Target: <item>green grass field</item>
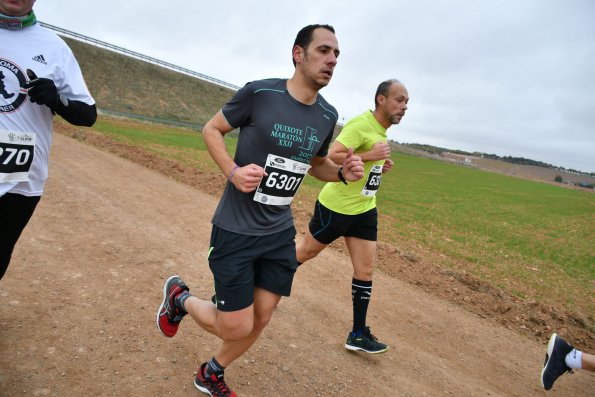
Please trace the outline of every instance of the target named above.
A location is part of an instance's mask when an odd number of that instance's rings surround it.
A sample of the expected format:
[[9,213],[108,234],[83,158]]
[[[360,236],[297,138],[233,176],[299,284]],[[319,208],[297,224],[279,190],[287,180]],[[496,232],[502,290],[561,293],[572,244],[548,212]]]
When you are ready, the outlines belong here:
[[[573,190],[544,183],[534,182],[437,161],[396,154],[394,158],[397,172],[384,178],[378,206],[393,219],[387,226],[391,242],[401,238],[413,240],[441,253],[453,261],[449,265],[461,266],[491,283],[519,295],[531,293],[538,299],[561,300],[573,308],[591,294],[595,277],[594,258],[595,236],[594,231],[595,195],[590,192]],[[514,282],[521,282],[525,288],[515,290]],[[584,295],[572,293],[573,288],[583,289]]]
[[[476,169],[394,152],[395,169],[384,177],[378,197],[380,217],[380,239],[391,244],[413,246],[419,244],[439,255],[441,266],[463,270],[475,275],[495,286],[525,299],[564,305],[569,309],[591,317],[595,314],[595,304],[592,298],[595,285],[595,194],[483,171]],[[161,156],[171,158],[204,171],[216,170],[199,133],[186,129],[120,120],[101,118],[92,129],[118,140],[139,146]],[[299,194],[312,199],[323,183],[308,177]],[[236,139],[232,137],[226,140],[230,151],[234,151]]]

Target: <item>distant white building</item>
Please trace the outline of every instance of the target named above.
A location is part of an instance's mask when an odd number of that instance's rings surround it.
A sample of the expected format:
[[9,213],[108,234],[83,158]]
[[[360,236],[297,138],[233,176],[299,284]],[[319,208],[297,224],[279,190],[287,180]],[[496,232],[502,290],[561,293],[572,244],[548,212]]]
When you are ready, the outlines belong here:
[[473,163],[473,157],[467,155],[451,153],[449,152],[442,152],[441,154],[440,152],[440,157],[447,160],[467,166],[475,166]]

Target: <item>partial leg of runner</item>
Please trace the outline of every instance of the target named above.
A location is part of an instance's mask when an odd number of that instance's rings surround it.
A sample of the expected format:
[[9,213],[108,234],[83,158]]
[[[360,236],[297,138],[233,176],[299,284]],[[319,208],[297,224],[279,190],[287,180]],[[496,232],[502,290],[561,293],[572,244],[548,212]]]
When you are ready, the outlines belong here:
[[14,248],[22,232],[29,221],[37,205],[40,200],[40,196],[29,197],[17,194],[7,193],[0,197],[0,218],[2,221],[2,226],[0,229],[0,280],[3,277],[9,265]]
[[307,228],[305,234],[301,240],[297,242],[296,246],[296,250],[297,260],[300,264],[305,262],[315,257],[323,250],[327,247],[327,244],[321,243],[314,238],[311,233]]
[[378,341],[376,337],[372,334],[366,323],[368,305],[372,295],[372,278],[376,254],[376,241],[367,240],[354,237],[345,237],[346,244],[350,254],[353,267],[352,292],[353,314],[353,330],[349,333],[345,346],[346,350],[361,351],[369,353],[383,353],[388,350],[388,346]]
[[[254,310],[254,323],[251,331],[249,335],[241,339],[235,340],[224,340],[220,348],[211,361],[216,361],[218,369],[208,363],[203,363],[198,370],[194,383],[198,390],[209,394],[213,396],[235,396],[224,381],[224,369],[235,360],[244,354],[255,342],[271,319],[274,310],[282,297],[260,288],[256,288],[254,292],[254,303],[250,308]],[[193,300],[188,301],[186,307],[189,313],[193,315]],[[219,312],[219,316],[232,313]]]

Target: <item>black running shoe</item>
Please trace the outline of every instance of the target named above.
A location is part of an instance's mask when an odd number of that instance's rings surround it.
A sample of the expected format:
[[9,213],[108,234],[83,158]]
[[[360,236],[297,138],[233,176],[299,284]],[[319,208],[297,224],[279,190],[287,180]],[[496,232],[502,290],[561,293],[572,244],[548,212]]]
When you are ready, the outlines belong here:
[[183,310],[177,308],[174,302],[174,298],[180,293],[184,291],[189,291],[189,289],[178,276],[171,276],[166,281],[163,288],[163,300],[157,312],[156,323],[159,330],[165,337],[173,337],[177,332],[180,322],[187,313]]
[[203,363],[199,369],[195,378],[194,383],[196,388],[200,391],[204,393],[208,394],[213,397],[237,397],[236,393],[231,390],[226,384],[224,380],[224,373],[222,372],[215,374],[211,374],[209,378],[205,378],[204,373],[207,363]]
[[386,344],[379,342],[375,336],[371,334],[369,327],[365,327],[363,330],[355,332],[355,331],[350,332],[348,336],[345,344],[345,348],[349,350],[356,351],[361,351],[374,354],[383,353],[388,350],[388,346]]
[[550,338],[547,350],[543,369],[541,373],[541,383],[545,390],[550,390],[557,378],[567,372],[572,373],[572,369],[566,365],[565,356],[575,348],[555,333]]

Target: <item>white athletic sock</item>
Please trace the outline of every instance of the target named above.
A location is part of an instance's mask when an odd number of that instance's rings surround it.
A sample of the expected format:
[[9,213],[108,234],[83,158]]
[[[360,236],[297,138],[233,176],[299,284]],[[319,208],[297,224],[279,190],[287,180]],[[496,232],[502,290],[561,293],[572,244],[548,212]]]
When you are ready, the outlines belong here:
[[582,369],[582,352],[575,349],[574,349],[566,355],[565,360],[566,365],[572,369]]

